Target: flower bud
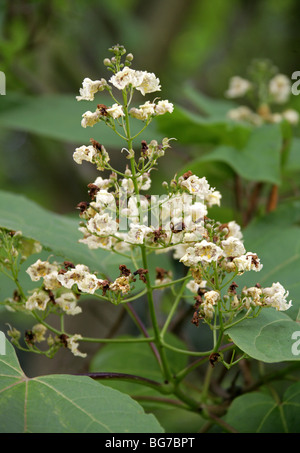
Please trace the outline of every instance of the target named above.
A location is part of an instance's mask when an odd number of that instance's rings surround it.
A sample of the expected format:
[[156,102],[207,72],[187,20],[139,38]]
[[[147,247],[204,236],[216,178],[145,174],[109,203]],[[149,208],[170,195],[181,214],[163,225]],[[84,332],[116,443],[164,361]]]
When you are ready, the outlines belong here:
[[20,339],[21,335],[20,330],[19,332],[16,328],[12,327],[14,328],[9,328],[11,329],[7,331],[7,333],[12,339],[13,340],[19,341],[18,340]]
[[109,58],[105,58],[103,62],[105,66],[110,66],[111,64],[111,60]]

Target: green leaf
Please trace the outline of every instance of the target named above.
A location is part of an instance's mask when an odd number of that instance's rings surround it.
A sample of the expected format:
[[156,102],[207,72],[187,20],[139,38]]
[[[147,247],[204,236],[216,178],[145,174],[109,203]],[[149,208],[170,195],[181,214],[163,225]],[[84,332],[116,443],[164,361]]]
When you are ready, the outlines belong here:
[[171,121],[166,115],[157,118],[158,130],[169,137],[173,137],[178,139],[179,143],[200,145],[206,144],[221,145],[223,144],[235,146],[239,148],[245,144],[251,131],[251,127],[248,125],[231,121],[224,117],[205,117],[181,107],[176,107],[173,112]]
[[198,91],[189,84],[186,84],[183,89],[183,93],[186,97],[197,109],[201,111],[205,114],[211,117],[222,119],[226,117],[228,111],[233,108],[237,107],[237,104],[229,100],[225,99],[219,99],[211,98]]
[[281,128],[277,125],[265,125],[258,128],[253,129],[248,141],[242,149],[238,149],[232,146],[227,146],[223,145],[216,148],[211,152],[196,161],[199,165],[203,162],[222,162],[228,165],[238,174],[247,180],[254,181],[268,182],[279,185],[281,181],[280,161],[281,162],[280,152],[282,144]]
[[76,264],[84,264],[90,267],[91,271],[108,272],[109,266],[113,266],[120,259],[115,257],[107,251],[103,250],[91,250],[85,245],[78,242],[82,235],[78,230],[79,224],[79,220],[54,213],[43,208],[23,196],[0,191],[0,227],[2,227],[16,231],[21,230],[24,236],[40,242],[43,247],[57,255],[74,262]]
[[287,161],[285,170],[289,172],[292,172],[299,171],[300,167],[300,138],[298,137],[294,137],[291,144],[289,152],[288,160]]
[[275,401],[270,395],[256,392],[246,394],[236,398],[230,407],[225,419],[227,423],[236,429],[239,433],[300,433],[300,419],[299,415],[300,397],[300,383],[298,382],[289,387],[285,392],[281,401]]
[[52,375],[29,378],[23,373],[12,345],[7,340],[6,345],[6,356],[0,356],[0,432],[6,433],[124,433],[157,433],[162,432],[162,428],[152,415],[146,415],[140,405],[127,396],[111,388],[100,385],[89,378],[84,376],[60,375]]
[[263,308],[257,317],[252,319],[246,319],[238,324],[226,330],[225,332],[239,348],[253,358],[264,362],[271,363],[300,360],[299,355],[294,355],[292,347],[296,340],[292,338],[294,332],[300,332],[300,325],[294,321],[285,313],[279,312],[272,308]]

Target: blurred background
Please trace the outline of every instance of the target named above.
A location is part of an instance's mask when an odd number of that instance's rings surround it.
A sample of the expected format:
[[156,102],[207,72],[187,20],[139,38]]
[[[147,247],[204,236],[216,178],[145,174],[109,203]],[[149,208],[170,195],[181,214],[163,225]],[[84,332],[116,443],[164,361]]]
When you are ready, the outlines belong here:
[[[111,56],[107,49],[118,42],[134,55],[133,68],[153,72],[160,78],[162,87],[161,96],[178,106],[193,110],[193,90],[215,100],[223,100],[229,78],[236,74],[247,78],[247,67],[252,59],[268,58],[287,76],[300,69],[300,37],[299,32],[300,2],[296,0],[156,0],[149,1],[135,0],[0,0],[0,70],[6,74],[6,95],[0,97],[0,189],[25,196],[52,211],[78,218],[77,203],[87,198],[87,184],[98,176],[90,164],[76,165],[72,157],[75,147],[87,144],[91,136],[104,145],[111,156],[112,164],[123,169],[126,162],[125,158],[120,159],[120,144],[113,134],[101,127],[86,130],[80,127],[81,114],[92,108],[90,103],[79,102],[75,99],[85,77],[93,79],[109,78],[110,74],[103,64],[103,59]],[[148,140],[174,136],[177,140],[160,163],[159,171],[154,174],[152,193],[159,193],[162,181],[171,179],[175,173],[187,167],[190,161],[206,150],[207,144],[189,140],[187,131],[175,126],[171,135],[164,130],[164,123],[153,123],[143,138]],[[115,314],[115,307],[97,308],[90,306],[84,326],[78,326],[77,330],[89,336],[121,333],[127,328],[119,329],[125,313]],[[230,167],[212,162],[202,166],[210,184],[224,193],[224,210],[220,212],[225,220],[231,220],[234,183]],[[27,357],[23,365],[32,375],[56,371],[69,371],[71,361],[74,372],[87,369],[67,351],[62,351],[57,361],[50,361],[43,357]],[[300,158],[290,181],[293,195],[299,195]],[[290,105],[299,110],[299,99],[294,95]],[[205,349],[205,335],[197,340]],[[101,102],[101,92],[95,103]]]

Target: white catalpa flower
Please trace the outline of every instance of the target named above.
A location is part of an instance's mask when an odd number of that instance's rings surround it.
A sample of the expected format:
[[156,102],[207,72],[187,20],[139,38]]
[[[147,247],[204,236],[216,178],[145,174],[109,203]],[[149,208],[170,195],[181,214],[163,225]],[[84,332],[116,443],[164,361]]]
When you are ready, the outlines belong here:
[[292,109],[286,109],[282,114],[283,119],[287,120],[290,124],[294,125],[298,124],[299,120],[299,114],[296,110]]
[[279,282],[272,284],[272,287],[265,288],[262,290],[264,298],[264,303],[275,308],[279,311],[284,311],[288,309],[292,306],[292,301],[287,302],[286,299],[288,297],[289,293]]
[[45,289],[53,291],[61,287],[61,285],[57,278],[58,276],[58,271],[54,271],[48,274],[44,277],[44,285]]
[[130,194],[134,192],[134,187],[133,180],[130,178],[123,178],[121,182],[120,186],[122,189],[122,191],[128,194]]
[[138,185],[140,190],[146,191],[150,189],[151,185],[151,181],[150,174],[148,173],[144,173],[143,175],[137,178]]
[[242,234],[240,225],[239,225],[234,221],[230,221],[227,225],[228,232],[227,237],[234,237],[238,239],[242,239],[243,238],[243,234]]
[[161,90],[160,80],[156,77],[154,73],[150,73],[146,71],[142,71],[142,82],[135,88],[143,95]]
[[82,160],[87,161],[93,163],[93,160],[96,154],[97,154],[97,150],[91,145],[87,146],[84,145],[76,149],[74,153],[73,152],[73,157],[74,161],[78,164],[82,164]]
[[127,87],[130,86],[137,89],[144,95],[147,93],[151,93],[155,91],[159,91],[161,87],[159,86],[160,81],[153,73],[149,73],[146,71],[137,71],[132,69],[128,67],[124,67],[121,71],[118,72],[110,78],[109,82],[113,84],[117,89],[122,90]]
[[71,292],[67,292],[62,294],[61,293],[60,297],[56,298],[55,301],[58,306],[68,315],[75,315],[81,313],[82,311],[81,307],[77,306],[77,299],[75,294]]
[[227,112],[227,117],[232,120],[235,121],[246,121],[256,126],[260,126],[263,122],[263,120],[260,115],[259,115],[252,111],[249,107],[245,106],[239,106],[239,107],[231,109]]
[[201,289],[205,288],[207,283],[204,279],[200,284],[198,283],[194,280],[190,280],[186,286],[186,288],[190,291],[195,294],[197,294],[198,290]]
[[100,285],[103,280],[99,280],[94,274],[86,274],[85,278],[77,284],[79,290],[85,293],[92,294],[98,289]]
[[112,234],[118,230],[118,225],[116,221],[107,213],[102,214],[96,213],[95,216],[90,219],[87,223],[87,228],[89,232],[94,233],[100,235],[107,235]]
[[248,309],[252,306],[260,306],[262,305],[262,301],[261,296],[262,296],[262,292],[261,288],[255,287],[252,287],[248,288],[244,288],[242,292],[242,295],[246,296],[242,299],[242,302],[247,309]]
[[220,298],[220,294],[218,291],[210,290],[212,291],[207,291],[204,295],[204,303],[207,304],[215,305],[218,301]]
[[31,310],[29,311],[35,310],[35,309],[44,311],[46,309],[47,305],[50,300],[50,298],[47,292],[41,290],[39,291],[35,291],[27,300],[25,305],[26,309]]
[[216,190],[208,194],[207,195],[205,198],[206,204],[207,202],[208,207],[212,207],[214,205],[220,206],[222,196],[220,192]]
[[269,92],[272,97],[273,101],[280,104],[287,102],[290,96],[291,92],[291,82],[289,78],[285,75],[283,74],[278,74],[272,78],[269,83]]
[[116,212],[116,203],[114,195],[106,190],[107,189],[100,189],[97,193],[95,198],[95,202],[91,202],[90,204],[93,208],[94,207],[100,211],[108,207],[109,207],[111,212]]
[[77,101],[86,100],[90,101],[94,100],[94,96],[98,91],[102,91],[107,87],[107,83],[105,79],[98,80],[94,81],[89,78],[85,78],[83,81],[82,88],[81,87],[79,91],[81,95],[76,97]]
[[205,177],[200,178],[195,175],[191,175],[185,180],[181,182],[181,186],[188,190],[189,194],[195,194],[199,197],[205,199],[211,192],[210,186]]
[[183,241],[185,243],[196,242],[200,242],[206,236],[207,232],[202,223],[195,223],[189,227],[188,230],[184,230],[184,234]]
[[150,116],[152,114],[148,115],[147,113],[149,112],[146,112],[139,108],[134,108],[134,107],[130,109],[129,113],[132,117],[142,121],[146,121]]
[[261,264],[259,259],[256,254],[255,254],[251,252],[248,252],[244,255],[242,255],[233,259],[233,263],[234,263],[237,269],[239,274],[241,274],[245,272],[245,271],[249,271],[253,270],[257,272],[258,272],[262,269],[263,265]]
[[76,334],[68,338],[67,339],[67,345],[68,347],[74,355],[75,356],[77,356],[85,358],[88,355],[85,353],[83,353],[78,350],[79,345],[78,340],[82,340],[82,336],[80,334]]
[[112,246],[112,238],[106,236],[100,237],[93,234],[86,234],[85,232],[85,236],[83,239],[79,239],[79,242],[84,244],[88,246],[88,248],[94,250],[100,248],[107,249],[105,250],[110,250]]
[[208,263],[213,261],[217,261],[223,254],[223,250],[218,246],[212,242],[204,240],[198,243],[197,243],[192,247],[188,247],[184,256],[180,260],[184,265],[189,266],[194,266],[201,262]]
[[214,315],[214,306],[210,303],[203,303],[201,306],[201,308],[203,311],[205,318],[212,319]]
[[128,293],[130,291],[130,287],[129,278],[125,276],[120,276],[122,277],[118,277],[112,284],[111,282],[109,289],[113,291],[121,291],[123,295],[124,294]]
[[130,226],[130,230],[127,235],[127,240],[129,243],[136,244],[143,244],[144,241],[148,234],[152,233],[152,228],[142,225],[135,223],[131,223]]
[[100,189],[104,189],[102,190],[108,189],[111,185],[112,183],[110,179],[104,179],[100,176],[98,177],[97,177],[93,184],[97,186]]
[[144,121],[149,119],[151,116],[155,114],[155,109],[156,105],[155,104],[150,102],[149,100],[142,105],[141,104],[137,110],[137,108],[133,108],[129,110],[130,115],[137,119],[142,120]]
[[30,277],[32,281],[37,281],[41,278],[44,277],[49,274],[58,269],[57,265],[53,264],[51,264],[47,261],[41,261],[39,258],[35,263],[30,266],[29,267],[26,271]]
[[277,123],[277,124],[283,121],[283,119],[284,119],[282,114],[278,113],[272,113],[274,114],[270,114],[268,120],[269,118],[269,121],[273,123]]
[[86,111],[82,116],[81,125],[83,128],[90,127],[94,126],[94,124],[98,123],[100,120],[98,111],[93,112],[89,111]]
[[80,264],[75,266],[75,268],[68,271],[64,273],[58,275],[58,279],[62,285],[66,288],[70,289],[76,284],[79,290],[86,293],[93,294],[98,288],[101,281],[97,279],[95,275],[90,273],[88,267]]
[[221,246],[224,251],[224,255],[227,257],[238,257],[245,254],[246,252],[245,248],[242,242],[238,239],[232,236],[227,239],[221,242]]
[[114,119],[121,118],[119,117],[125,116],[124,112],[123,111],[123,107],[120,105],[116,103],[112,105],[112,107],[106,109],[107,113]]
[[197,222],[198,223],[205,218],[203,217],[206,216],[208,212],[205,204],[201,202],[195,202],[195,203],[189,206],[189,209],[191,217],[193,222]]
[[168,112],[168,113],[172,113],[174,109],[174,105],[167,100],[160,100],[155,107],[155,111],[156,115],[162,115]]
[[76,268],[71,269],[68,271],[58,275],[58,279],[62,285],[63,286],[69,289],[71,289],[74,284],[78,284],[79,283],[85,278],[88,273],[89,275],[89,269],[86,265],[79,264],[74,267]]
[[117,89],[122,90],[130,85],[134,88],[135,88],[141,84],[143,80],[144,76],[142,72],[134,70],[128,67],[124,67],[121,71],[118,72],[110,78],[109,82],[113,84]]
[[229,98],[234,98],[243,97],[250,89],[252,85],[250,81],[239,76],[235,76],[230,79],[229,83],[229,87],[225,94]]

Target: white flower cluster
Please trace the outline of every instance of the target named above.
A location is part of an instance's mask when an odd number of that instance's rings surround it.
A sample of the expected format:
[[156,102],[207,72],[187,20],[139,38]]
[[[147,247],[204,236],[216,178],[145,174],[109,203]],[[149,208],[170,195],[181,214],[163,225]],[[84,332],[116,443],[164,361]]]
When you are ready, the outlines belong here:
[[299,114],[296,110],[292,109],[287,109],[280,113],[276,112],[275,113],[271,113],[270,109],[266,107],[261,108],[258,113],[255,112],[248,107],[243,105],[238,107],[231,109],[227,112],[227,117],[234,121],[241,121],[247,122],[255,126],[261,126],[264,122],[275,123],[279,123],[285,120],[292,125],[297,125],[299,121]]
[[102,91],[107,88],[107,83],[105,79],[98,80],[94,81],[89,78],[85,78],[83,81],[82,88],[80,88],[80,95],[75,98],[79,101],[83,100],[92,101],[94,100],[94,96],[97,92]]
[[81,308],[77,304],[80,293],[89,294],[94,294],[97,290],[101,290],[103,294],[109,291],[119,294],[126,294],[131,290],[130,283],[135,280],[129,271],[128,275],[122,275],[111,282],[107,280],[98,278],[95,274],[91,273],[86,265],[78,264],[75,267],[72,263],[66,262],[64,269],[57,263],[52,264],[47,261],[42,261],[39,259],[26,270],[32,281],[37,281],[43,278],[43,286],[34,292],[26,301],[25,306],[26,310],[40,310],[44,311],[52,304],[53,308],[58,307],[65,313],[69,315],[74,315],[82,312]]
[[76,163],[81,165],[84,160],[91,163],[96,164],[98,170],[104,170],[107,163],[109,162],[110,158],[104,146],[94,141],[92,145],[87,146],[83,145],[83,146],[77,148],[73,154],[73,158]]
[[[272,112],[270,108],[269,104],[285,104],[289,100],[291,93],[291,81],[286,75],[278,73],[269,80],[267,88],[268,96],[268,100],[266,101],[255,112],[247,106],[243,105],[229,110],[227,114],[228,118],[234,121],[245,121],[255,126],[259,126],[266,122],[269,123],[278,123],[284,120],[293,125],[297,125],[299,121],[299,112],[293,109],[285,109],[281,112]],[[226,97],[232,99],[244,97],[257,88],[252,82],[239,76],[233,76],[229,82],[229,88],[225,93]]]
[[[104,180],[96,180],[92,185],[98,188],[96,195],[81,214],[86,223],[79,228],[85,237],[79,241],[88,245],[91,249],[100,248],[113,249],[119,251],[129,250],[131,246],[144,243],[160,250],[171,247],[177,246],[182,243],[187,247],[190,243],[201,239],[207,234],[203,224],[203,219],[207,215],[209,207],[220,204],[221,194],[210,187],[205,178],[198,178],[193,175],[178,179],[176,190],[163,197],[150,196],[152,197],[135,196],[131,171],[127,171],[127,177],[114,183],[115,191],[109,192],[110,188],[102,189]],[[140,190],[149,190],[151,181],[149,174],[145,173],[136,179]]]
[[[277,74],[270,79],[268,86],[268,91],[272,102],[280,104],[285,103],[288,101],[291,94],[291,81],[286,75],[282,74]],[[234,76],[230,78],[229,87],[225,94],[229,98],[233,99],[236,98],[243,97],[254,87],[252,82],[239,76]]]
[[228,98],[236,98],[245,96],[248,91],[252,88],[252,83],[246,79],[243,78],[239,76],[232,76],[229,82],[229,87],[225,94]]
[[145,121],[154,116],[159,115],[163,115],[168,112],[172,113],[174,109],[174,105],[167,100],[162,100],[157,102],[157,104],[154,102],[147,101],[143,104],[138,107],[140,108],[131,108],[129,112],[131,116],[135,118],[140,120]]
[[128,67],[124,67],[123,69],[112,76],[109,81],[110,83],[120,90],[123,90],[128,87],[130,88],[134,88],[139,91],[140,91],[143,96],[148,93],[156,92],[161,90],[160,80],[152,73],[145,71],[140,71],[134,70]]
[[80,352],[78,348],[79,346],[78,340],[82,340],[82,336],[80,334],[76,334],[69,337],[66,339],[67,345],[68,348],[70,349],[74,356],[76,356],[84,358],[88,355],[85,353]]
[[[287,311],[292,305],[292,301],[286,301],[289,294],[279,282],[273,283],[271,287],[262,288],[258,285],[249,288],[244,287],[239,297],[234,288],[233,292],[229,287],[228,295],[223,296],[223,301],[219,291],[202,289],[204,285],[198,286],[197,294],[199,294],[193,298],[197,301],[194,306],[195,311],[193,319],[194,324],[198,325],[200,318],[204,319],[209,322],[213,319],[215,312],[215,306],[220,302],[222,305],[224,311],[238,311],[244,308],[247,310],[251,309],[267,307],[272,307],[279,311]],[[225,307],[224,302],[228,300],[230,301],[230,307]]]
[[[140,71],[134,70],[127,66],[116,73],[110,78],[108,82],[104,79],[93,81],[86,77],[83,82],[83,86],[80,90],[80,96],[75,97],[78,101],[85,100],[89,101],[94,100],[94,95],[99,91],[107,90],[111,91],[112,88],[109,83],[120,90],[129,89],[136,89],[144,96],[149,93],[160,91],[161,87],[159,79],[152,73],[145,71]],[[122,105],[118,103],[114,103],[110,108],[100,103],[94,112],[90,111],[83,112],[81,124],[84,128],[93,126],[102,120],[106,121],[108,119],[116,120],[125,116],[124,110]],[[138,108],[132,107],[129,112],[131,116],[140,120],[147,121],[154,116],[163,115],[168,112],[173,113],[174,105],[167,100],[160,100],[156,103],[154,100],[153,102],[147,101]]]
[[289,309],[292,305],[292,301],[287,302],[287,298],[289,293],[278,281],[277,283],[273,283],[271,287],[262,288],[258,286],[243,289],[241,301],[243,305],[247,308],[254,306],[262,306],[272,307],[279,311],[285,311]]
[[230,222],[225,225],[216,224],[213,230],[213,237],[211,240],[212,233],[206,230],[202,240],[198,241],[187,247],[183,256],[179,259],[185,266],[189,267],[206,266],[210,263],[214,262],[222,269],[227,272],[234,272],[240,275],[247,271],[253,270],[259,272],[263,266],[256,254],[250,252],[246,252],[244,245],[241,239],[240,227],[234,222]]
[[291,81],[286,75],[282,74],[277,74],[270,80],[269,85],[269,92],[272,98],[272,101],[276,103],[281,104],[285,103],[288,101],[291,94]]
[[36,282],[43,278],[43,288],[35,291],[33,293],[27,300],[25,306],[27,310],[40,310],[45,311],[48,306],[51,305],[54,299],[55,306],[60,308],[65,313],[69,315],[75,315],[81,313],[82,309],[77,304],[77,296],[71,291],[65,291],[62,287],[60,280],[61,275],[59,274],[60,266],[56,263],[51,264],[47,261],[42,261],[39,259],[26,270],[32,281]]

